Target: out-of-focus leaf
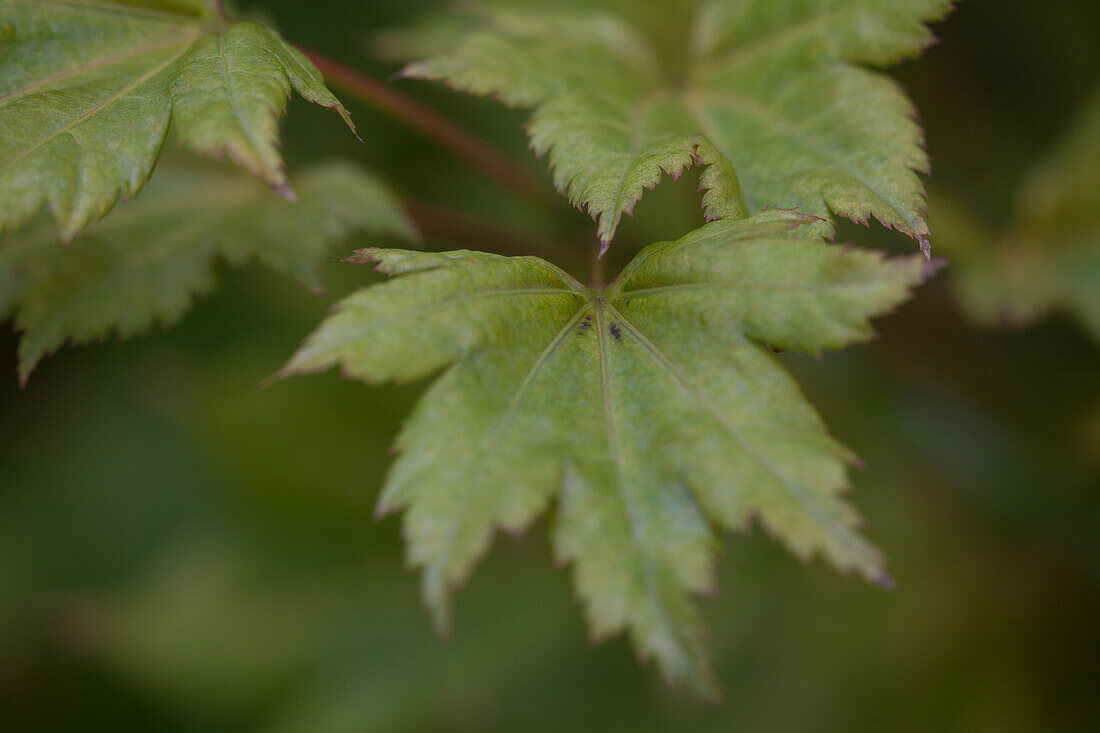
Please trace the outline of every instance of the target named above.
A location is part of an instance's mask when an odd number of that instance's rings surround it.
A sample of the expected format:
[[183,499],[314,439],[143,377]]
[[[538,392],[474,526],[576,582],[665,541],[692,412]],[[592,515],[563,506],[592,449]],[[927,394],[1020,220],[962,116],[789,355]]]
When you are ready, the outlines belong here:
[[214,265],[220,257],[235,265],[254,260],[292,275],[311,288],[320,289],[319,268],[334,244],[355,229],[412,240],[416,235],[391,193],[377,179],[351,164],[322,164],[295,177],[299,198],[295,204],[281,199],[255,180],[211,166],[177,166],[169,168],[131,205],[96,225],[71,245],[62,245],[51,222],[40,216],[30,227],[0,242],[0,319],[14,310],[16,326],[24,333],[20,346],[20,375],[25,381],[37,363],[66,342],[85,343],[115,334],[124,339],[141,333],[157,322],[172,323],[187,310],[195,296],[209,291],[214,286]]
[[371,382],[417,380],[445,368],[421,401],[397,441],[399,453],[380,500],[379,512],[404,509],[410,559],[423,569],[423,591],[441,629],[448,624],[451,589],[462,583],[488,547],[496,528],[520,532],[556,498],[559,509],[554,538],[557,556],[573,563],[575,580],[596,639],[628,629],[641,655],[656,656],[668,680],[686,680],[700,694],[715,692],[691,597],[711,588],[715,538],[707,520],[727,529],[745,529],[754,517],[801,558],[820,553],[841,570],[854,570],[875,583],[889,584],[881,555],[856,532],[857,514],[841,497],[851,453],[831,439],[796,385],[758,342],[809,352],[865,340],[872,334],[868,319],[895,307],[924,276],[920,257],[885,261],[880,255],[782,235],[812,218],[782,212],[748,221],[718,221],[675,241],[648,246],[608,288],[590,289],[538,257],[510,258],[466,251],[429,254],[395,250],[365,250],[360,259],[397,278],[349,296],[297,353],[283,373],[307,373],[339,364],[345,374]]
[[0,47],[0,232],[18,227],[46,205],[68,240],[92,221],[105,215],[120,198],[134,197],[152,173],[169,128],[192,150],[217,157],[226,155],[288,197],[292,196],[277,145],[277,121],[292,89],[311,102],[334,109],[354,128],[343,106],[326,88],[319,73],[309,60],[270,29],[251,23],[226,24],[212,9],[213,2],[161,0],[99,0],[95,2],[60,2],[56,0],[0,0],[3,37]]
[[1015,222],[1001,238],[949,201],[943,203],[944,219],[948,223],[946,245],[959,262],[959,294],[966,308],[982,322],[1027,325],[1055,310],[1073,315],[1095,339],[1100,340],[1100,187],[1097,183],[1100,166],[1100,92],[1096,93],[1066,138],[1030,172],[1021,186]]
[[[656,31],[643,32],[633,21],[652,4],[637,0],[617,13],[485,6],[485,29],[470,34],[454,50],[406,68],[406,76],[440,80],[475,94],[493,94],[507,104],[535,109],[528,130],[535,151],[548,156],[557,186],[595,217],[606,249],[622,217],[666,172],[674,176],[697,161],[709,167],[703,177],[707,218],[742,217],[766,207],[796,207],[823,219],[810,233],[831,235],[833,212],[865,223],[871,216],[919,240],[926,253],[928,233],[922,185],[915,172],[929,167],[912,105],[895,82],[862,66],[884,66],[918,54],[932,39],[925,23],[939,19],[950,9],[948,0],[855,0],[679,3],[663,9],[667,22]],[[684,27],[684,37],[671,36]]]

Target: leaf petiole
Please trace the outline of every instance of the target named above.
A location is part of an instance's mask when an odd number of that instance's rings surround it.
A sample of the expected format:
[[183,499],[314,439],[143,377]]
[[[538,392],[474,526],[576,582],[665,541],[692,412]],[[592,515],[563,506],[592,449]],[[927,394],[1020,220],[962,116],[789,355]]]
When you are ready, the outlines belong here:
[[542,185],[526,170],[480,138],[448,118],[410,96],[360,71],[309,48],[297,45],[298,49],[308,57],[330,83],[355,97],[361,101],[398,119],[451,152],[505,189],[541,207],[557,205],[557,197],[546,187]]

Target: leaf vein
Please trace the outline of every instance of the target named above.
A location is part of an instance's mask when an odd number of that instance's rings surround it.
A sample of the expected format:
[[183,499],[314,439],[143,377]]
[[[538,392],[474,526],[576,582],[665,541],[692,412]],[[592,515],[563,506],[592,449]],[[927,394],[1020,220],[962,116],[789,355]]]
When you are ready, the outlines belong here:
[[[643,567],[644,580],[647,592],[653,601],[662,625],[669,629],[674,628],[665,606],[664,600],[657,587],[652,559],[645,549],[639,533],[636,511],[627,495],[621,448],[618,440],[614,410],[611,398],[612,388],[607,345],[602,308],[595,308],[600,356],[602,398],[605,431],[607,435],[609,453],[615,470],[619,500],[632,542]],[[606,305],[608,309],[618,313],[612,306]]]
[[739,430],[727,417],[715,409],[713,401],[708,399],[691,381],[678,365],[669,357],[634,324],[613,306],[607,305],[615,313],[639,343],[647,350],[657,363],[665,369],[689,396],[694,400],[725,429],[751,458],[777,478],[801,507],[839,543],[844,544],[851,531],[822,510],[817,499],[801,488],[751,442]]
[[638,297],[648,297],[670,293],[695,291],[736,289],[743,290],[772,290],[804,292],[826,292],[837,289],[858,288],[874,288],[876,284],[861,282],[848,282],[813,284],[809,283],[756,283],[733,281],[715,282],[686,283],[623,291],[615,294],[613,298],[630,299]]
[[146,46],[122,53],[104,57],[79,67],[72,68],[28,85],[0,95],[0,105],[7,104],[15,98],[33,93],[39,89],[66,78],[85,72],[142,56],[142,55],[180,43],[179,39],[172,40]]
[[[219,53],[223,78],[225,84],[226,94],[232,115],[257,156],[263,157],[263,146],[262,141],[258,139],[252,126],[243,118],[233,85],[232,72],[226,51],[225,35],[218,36]],[[262,161],[261,166],[266,169],[266,161]]]
[[[496,424],[490,437],[478,458],[469,471],[470,475],[477,476],[499,446],[520,404],[530,391],[536,379],[549,359],[557,350],[584,314],[590,310],[592,306],[580,307],[566,324],[549,342],[526,375]],[[463,486],[467,489],[456,516],[449,522],[445,543],[446,549],[444,557],[451,557],[459,528],[466,516],[477,484],[473,481],[467,481]]]
[[93,116],[107,108],[154,77],[179,59],[190,47],[190,43],[186,43],[178,52],[115,93],[111,96],[82,115],[59,128],[32,145],[21,153],[0,164],[0,173],[9,169],[60,135],[69,133]]

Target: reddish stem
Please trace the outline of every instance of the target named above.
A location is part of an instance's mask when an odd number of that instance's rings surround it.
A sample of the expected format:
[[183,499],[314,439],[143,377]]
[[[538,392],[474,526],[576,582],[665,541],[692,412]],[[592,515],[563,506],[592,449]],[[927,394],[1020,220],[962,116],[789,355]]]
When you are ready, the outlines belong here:
[[224,0],[213,0],[213,8],[221,20],[225,22],[231,22],[231,19],[225,6]]
[[298,46],[331,83],[370,105],[397,118],[447,149],[505,188],[541,206],[545,206],[551,199],[545,188],[537,183],[528,172],[480,138],[458,125],[448,118],[404,93],[357,70],[305,47]]

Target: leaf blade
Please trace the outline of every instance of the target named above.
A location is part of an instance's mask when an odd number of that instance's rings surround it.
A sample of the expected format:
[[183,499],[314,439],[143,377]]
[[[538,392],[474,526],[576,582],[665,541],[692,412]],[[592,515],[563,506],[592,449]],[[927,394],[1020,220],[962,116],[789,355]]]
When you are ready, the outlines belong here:
[[929,168],[912,106],[895,84],[859,64],[884,65],[919,53],[932,39],[926,23],[940,19],[950,8],[945,0],[839,0],[810,4],[784,0],[756,5],[721,2],[697,4],[692,36],[681,40],[687,66],[660,53],[670,40],[646,35],[629,21],[630,13],[501,9],[491,6],[484,10],[485,26],[447,52],[406,68],[406,76],[442,81],[473,94],[492,94],[511,106],[534,108],[527,130],[535,152],[547,155],[556,184],[575,204],[585,206],[597,221],[604,246],[613,238],[621,217],[665,174],[675,175],[696,162],[707,165],[706,217],[741,216],[768,208],[797,208],[822,220],[813,233],[831,237],[834,214],[865,222],[871,217],[916,239],[928,257],[928,237],[923,188],[916,174]]
[[[135,197],[151,174],[171,125],[185,144],[205,155],[227,155],[277,189],[288,192],[282,160],[275,146],[278,119],[292,87],[309,100],[337,111],[351,125],[345,109],[325,88],[315,68],[271,30],[247,22],[221,28],[205,3],[109,0],[98,3],[30,3],[23,0],[0,0],[0,9],[14,29],[0,60],[0,219],[0,232],[22,226],[40,207],[50,208],[66,240],[112,209],[119,199]],[[214,64],[213,48],[218,49],[221,63]]]
[[[340,366],[344,373],[371,382],[414,379],[443,371],[418,403],[396,442],[397,456],[379,501],[380,513],[402,510],[410,564],[423,570],[423,591],[438,625],[445,628],[453,592],[487,550],[495,530],[522,531],[557,497],[553,540],[557,557],[569,562],[595,639],[627,630],[642,657],[655,657],[669,681],[684,681],[703,696],[716,694],[692,598],[711,589],[716,540],[708,522],[726,529],[745,529],[754,516],[803,560],[819,553],[841,570],[854,570],[872,582],[889,585],[881,554],[857,533],[858,515],[842,497],[851,453],[828,436],[821,420],[791,379],[753,339],[784,341],[811,351],[869,338],[867,320],[902,301],[927,272],[919,256],[886,262],[882,257],[779,234],[808,218],[779,212],[749,221],[719,221],[675,242],[650,245],[606,291],[571,285],[555,267],[537,260],[470,253],[369,252],[395,279],[352,295],[290,361],[283,375]],[[693,279],[719,288],[686,304],[680,298],[642,297],[642,290]],[[731,271],[760,280],[756,288],[721,287]],[[814,322],[791,327],[785,315]],[[539,297],[516,297],[522,288]]]

